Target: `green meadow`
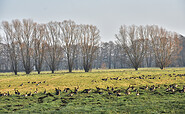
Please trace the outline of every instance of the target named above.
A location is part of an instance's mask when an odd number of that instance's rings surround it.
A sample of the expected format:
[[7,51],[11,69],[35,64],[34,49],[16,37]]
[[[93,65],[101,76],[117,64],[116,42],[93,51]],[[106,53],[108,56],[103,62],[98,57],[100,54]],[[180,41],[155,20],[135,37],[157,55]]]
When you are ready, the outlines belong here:
[[[185,113],[185,92],[182,90],[185,85],[185,68],[167,68],[163,70],[156,68],[140,68],[137,72],[133,69],[110,69],[92,70],[92,72],[85,73],[84,71],[74,71],[73,73],[69,73],[66,71],[57,71],[53,74],[47,71],[43,72],[38,75],[35,71],[28,75],[22,72],[16,76],[12,73],[0,73],[0,90],[1,94],[7,94],[9,91],[9,95],[5,95],[0,96],[0,113],[68,113]],[[59,95],[56,95],[56,91],[55,88],[59,88],[61,91]],[[75,88],[79,88],[77,93],[71,95],[70,93],[74,92]],[[14,90],[18,90],[20,93],[20,95],[15,94]],[[30,96],[25,96],[25,94],[30,92],[33,94]],[[62,91],[66,88],[68,88],[71,90],[67,92]],[[90,92],[83,92],[88,89]],[[130,93],[126,94],[128,90]],[[33,93],[37,90],[37,93]],[[140,95],[136,95],[137,92]],[[43,92],[46,90],[46,93]]]

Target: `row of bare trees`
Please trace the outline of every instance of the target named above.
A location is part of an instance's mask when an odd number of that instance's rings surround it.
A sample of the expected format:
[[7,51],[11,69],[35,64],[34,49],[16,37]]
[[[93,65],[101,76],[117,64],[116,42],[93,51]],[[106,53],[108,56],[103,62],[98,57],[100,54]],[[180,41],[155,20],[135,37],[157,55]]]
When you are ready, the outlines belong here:
[[[2,22],[2,29],[4,32],[4,36],[2,36],[5,44],[7,55],[11,62],[11,67],[16,75],[18,71],[18,64],[21,60],[25,71],[27,75],[32,71],[34,66],[40,75],[44,61],[48,65],[53,74],[56,69],[58,65],[63,57],[65,56],[67,57],[68,65],[69,72],[72,72],[73,67],[74,63],[74,59],[75,59],[78,52],[83,54],[83,65],[86,73],[92,68],[93,61],[95,58],[95,53],[98,48],[99,43],[100,39],[98,27],[91,25],[78,25],[73,21],[69,20],[65,20],[62,22],[50,22],[46,24],[39,24],[29,19],[23,19],[22,21],[18,20],[13,20],[10,24],[7,20]],[[77,46],[82,48],[77,52]]]
[[168,31],[161,27],[161,28],[155,25],[149,26],[134,26],[136,25],[129,26],[123,25],[125,26],[121,26],[118,34],[116,34],[117,43],[121,45],[124,51],[128,57],[130,61],[130,63],[137,71],[139,67],[140,67],[145,57],[146,57],[146,60],[149,55],[151,58],[151,54],[156,57],[155,58],[156,65],[162,69],[166,67],[170,64],[171,64],[172,60],[175,60],[177,57],[182,48],[180,45],[179,35],[177,33]]
[[[65,20],[62,22],[50,22],[46,24],[39,24],[29,19],[23,19],[22,21],[18,20],[11,20],[13,22],[3,21],[1,27],[4,33],[1,37],[2,43],[4,47],[4,53],[3,57],[6,56],[8,57],[2,59],[7,61],[3,63],[7,66],[10,62],[11,68],[16,75],[20,69],[24,69],[27,75],[34,69],[40,74],[43,69],[52,71],[52,74],[56,70],[65,68],[65,64],[70,73],[74,69],[84,69],[86,73],[93,68],[122,68],[133,67],[136,71],[140,67],[154,67],[156,66],[162,69],[170,65],[175,66],[174,64],[181,64],[184,62],[174,63],[175,60],[183,60],[184,54],[184,47],[182,43],[182,39],[178,38],[181,36],[176,33],[168,31],[161,27],[155,25],[139,26],[131,25],[133,26],[127,26],[125,25],[120,27],[119,32],[116,36],[116,42],[104,42],[100,43],[100,32],[96,26],[90,25],[78,25],[73,21],[69,20]],[[181,57],[180,59],[179,54]],[[1,56],[0,57],[1,62]]]

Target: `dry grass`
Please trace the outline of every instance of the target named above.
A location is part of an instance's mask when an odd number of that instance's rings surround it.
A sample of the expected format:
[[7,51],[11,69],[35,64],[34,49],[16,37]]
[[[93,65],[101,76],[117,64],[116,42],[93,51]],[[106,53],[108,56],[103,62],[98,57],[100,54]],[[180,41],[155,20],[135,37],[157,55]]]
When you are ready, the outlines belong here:
[[[0,90],[1,92],[5,92],[10,91],[11,93],[14,92],[14,88],[18,89],[21,93],[24,93],[28,91],[34,91],[37,87],[40,92],[45,90],[50,91],[54,91],[54,89],[58,87],[61,89],[68,87],[72,89],[75,87],[79,86],[81,91],[82,90],[88,88],[94,88],[97,86],[102,88],[106,88],[108,86],[118,87],[125,88],[131,85],[137,86],[146,85],[168,84],[176,83],[179,84],[184,84],[185,82],[185,76],[179,77],[180,76],[174,77],[178,74],[185,74],[185,68],[169,68],[164,70],[160,70],[155,68],[142,68],[138,70],[140,71],[136,71],[132,69],[125,69],[95,70],[91,71],[93,72],[86,73],[82,71],[75,71],[72,73],[67,73],[67,71],[57,71],[54,75],[49,72],[42,72],[39,76],[36,72],[32,72],[29,76],[23,73],[19,73],[18,77],[12,74],[14,73],[1,73],[0,76]],[[147,76],[147,75],[151,75],[151,77],[156,77],[156,79],[122,79],[124,78],[137,77],[142,75]],[[115,78],[118,77],[123,80],[110,80],[110,78]],[[46,81],[46,83],[42,83],[37,86],[36,84],[44,81]],[[104,77],[109,79],[107,81],[103,81]],[[31,82],[35,82],[37,83],[35,84],[31,84]],[[169,75],[170,73],[172,76],[171,78]],[[22,84],[23,82],[23,86],[19,86]],[[11,87],[7,86],[11,85]]]

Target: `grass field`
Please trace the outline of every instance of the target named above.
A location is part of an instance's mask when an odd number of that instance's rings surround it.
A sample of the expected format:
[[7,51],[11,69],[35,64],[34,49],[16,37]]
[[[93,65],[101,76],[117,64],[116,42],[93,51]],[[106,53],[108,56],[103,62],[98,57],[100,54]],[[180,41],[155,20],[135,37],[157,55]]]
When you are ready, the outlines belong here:
[[[43,72],[39,75],[35,72],[31,73],[29,76],[24,73],[20,73],[16,76],[11,73],[0,73],[0,90],[1,94],[6,93],[9,91],[10,95],[8,96],[0,96],[0,113],[4,112],[29,113],[29,112],[34,113],[99,113],[185,113],[185,93],[183,92],[183,88],[185,85],[185,68],[168,68],[164,70],[161,70],[157,68],[142,68],[137,71],[130,69],[123,69],[101,70],[93,70],[92,72],[86,73],[83,71],[74,71],[74,73],[67,73],[67,71],[57,71],[54,75],[49,72]],[[73,92],[75,87],[79,87],[78,93],[71,96],[70,92],[63,92],[64,88],[69,88]],[[55,88],[60,88],[61,92],[60,95],[55,95],[56,93]],[[14,89],[19,90],[21,95],[15,95]],[[88,94],[84,92],[85,88],[91,90]],[[23,96],[27,93],[33,93],[33,96]],[[38,93],[34,93],[36,90],[37,87]],[[130,94],[128,96],[127,93],[129,90]],[[43,93],[46,88],[46,94]],[[136,94],[138,90],[139,95]],[[148,89],[145,87],[148,86]]]

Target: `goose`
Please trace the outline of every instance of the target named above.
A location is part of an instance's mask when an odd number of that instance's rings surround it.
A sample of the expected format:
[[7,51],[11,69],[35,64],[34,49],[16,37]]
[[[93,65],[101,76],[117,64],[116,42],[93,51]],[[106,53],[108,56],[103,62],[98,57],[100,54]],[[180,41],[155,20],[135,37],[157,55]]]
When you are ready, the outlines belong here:
[[170,91],[170,90],[169,86],[166,90],[166,92]]
[[96,86],[97,91],[101,90],[100,89],[100,88]]
[[176,85],[175,83],[175,87],[178,87],[177,83]]
[[7,96],[7,93],[5,92],[4,91],[3,96]]
[[33,93],[38,93],[38,88],[35,89],[37,90]]
[[28,96],[27,93],[27,92],[22,96],[24,97]]
[[18,94],[16,89],[14,87],[15,94]]
[[91,89],[85,89],[81,92],[84,93],[90,93],[91,91]]
[[46,94],[46,88],[43,93]]
[[7,93],[7,96],[10,96],[9,90]]
[[71,88],[65,88],[64,91],[65,92],[67,93],[70,89]]
[[112,95],[113,93],[112,92],[108,92],[108,95]]
[[56,95],[60,95],[61,90],[60,90],[58,86],[58,89],[56,88],[55,87]]
[[126,96],[127,95],[131,94],[131,92],[127,90],[126,92]]
[[185,85],[182,90],[179,91],[182,93],[184,93],[185,91]]
[[23,86],[23,82],[22,84],[19,86]]
[[175,89],[174,88],[170,91],[175,92]]
[[75,86],[74,94],[77,94],[79,87],[77,89]]
[[17,95],[20,95],[20,93],[17,89]]
[[31,96],[32,94],[30,90],[30,93],[27,94],[27,96]]
[[111,90],[114,91],[114,88],[112,86]]
[[153,85],[154,86],[151,86],[150,90],[153,91],[157,88]]
[[73,95],[73,93],[71,92],[66,96],[72,97]]
[[117,96],[121,96],[120,90],[117,91]]
[[100,95],[104,94],[102,93],[104,92],[99,92]]
[[137,89],[136,96],[139,96],[139,91]]

